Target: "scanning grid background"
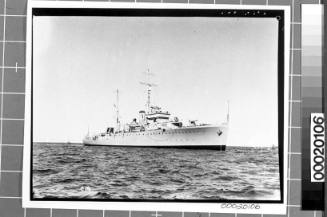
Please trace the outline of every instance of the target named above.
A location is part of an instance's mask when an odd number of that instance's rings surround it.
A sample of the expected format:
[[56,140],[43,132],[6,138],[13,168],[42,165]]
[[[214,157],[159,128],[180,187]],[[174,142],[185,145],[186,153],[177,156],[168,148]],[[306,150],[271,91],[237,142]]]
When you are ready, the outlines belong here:
[[[301,4],[321,4],[320,0],[135,0],[139,2],[184,3],[221,4],[240,4],[263,5],[291,5],[292,9],[291,22],[291,49],[290,56],[291,64],[290,66],[291,70],[289,80],[291,89],[289,98],[290,108],[289,133],[290,137],[289,144],[289,168],[287,172],[288,186],[288,204],[287,215],[265,215],[243,214],[197,213],[132,211],[82,210],[54,209],[22,209],[21,200],[23,143],[24,123],[25,71],[26,21],[26,10],[27,0],[0,0],[0,91],[0,157],[0,217],[283,217],[322,217],[322,211],[301,211],[301,137],[301,119],[300,115],[301,99]],[[111,0],[117,2],[136,2],[133,0]]]

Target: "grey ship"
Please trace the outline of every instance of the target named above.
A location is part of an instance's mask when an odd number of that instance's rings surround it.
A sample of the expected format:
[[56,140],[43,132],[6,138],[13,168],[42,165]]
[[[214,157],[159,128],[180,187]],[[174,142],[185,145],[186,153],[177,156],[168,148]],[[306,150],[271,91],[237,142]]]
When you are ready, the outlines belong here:
[[224,151],[226,148],[226,144],[228,131],[229,111],[227,114],[227,121],[221,125],[199,124],[194,120],[188,122],[188,124],[183,124],[178,117],[172,117],[168,111],[164,111],[161,107],[157,106],[151,104],[151,89],[155,84],[147,82],[140,82],[147,87],[147,95],[146,110],[139,111],[139,121],[135,117],[132,122],[127,124],[122,125],[119,116],[118,101],[119,103],[119,90],[116,91],[116,95],[117,101],[115,106],[116,112],[116,127],[108,127],[105,132],[100,133],[93,135],[88,134],[83,140],[84,145],[97,146],[117,146],[140,147],[150,147],[181,148],[204,149],[211,149]]

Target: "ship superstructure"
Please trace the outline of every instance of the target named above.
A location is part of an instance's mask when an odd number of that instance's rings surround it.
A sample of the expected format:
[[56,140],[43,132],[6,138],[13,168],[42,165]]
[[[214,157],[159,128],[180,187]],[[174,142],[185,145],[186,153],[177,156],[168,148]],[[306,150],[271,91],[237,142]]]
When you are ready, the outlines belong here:
[[[93,135],[87,135],[83,140],[84,145],[122,146],[144,147],[187,148],[210,149],[222,150],[226,150],[226,144],[228,131],[229,111],[227,114],[227,118],[226,122],[220,125],[200,124],[195,120],[191,120],[186,123],[184,123],[177,117],[171,115],[170,112],[164,110],[160,107],[151,104],[151,95],[152,87],[157,85],[149,82],[139,82],[147,88],[147,98],[145,110],[140,110],[139,113],[138,118],[134,118],[130,123],[124,124],[121,123],[119,111],[119,90],[116,91],[116,102],[115,106],[116,114],[116,127],[108,127],[105,132],[100,133]],[[145,74],[149,75],[151,73],[148,72]]]

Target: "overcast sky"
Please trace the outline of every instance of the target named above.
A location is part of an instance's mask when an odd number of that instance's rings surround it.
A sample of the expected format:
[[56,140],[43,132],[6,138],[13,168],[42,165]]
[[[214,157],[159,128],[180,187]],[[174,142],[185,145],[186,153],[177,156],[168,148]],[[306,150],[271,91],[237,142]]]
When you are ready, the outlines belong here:
[[33,18],[33,49],[34,99],[33,130],[34,142],[80,142],[86,134],[89,126],[91,132],[103,132],[108,125],[115,126],[114,117],[115,89],[120,89],[120,110],[123,122],[130,122],[134,117],[138,117],[138,111],[145,108],[146,98],[145,87],[138,84],[145,79],[144,72],[148,69],[156,75],[151,80],[159,86],[153,89],[153,103],[159,106],[184,120],[195,119],[203,123],[220,123],[225,121],[227,112],[227,101],[230,101],[230,128],[228,145],[269,146],[277,143],[277,37],[278,23],[276,19],[268,18],[205,18],[121,17],[41,17]]

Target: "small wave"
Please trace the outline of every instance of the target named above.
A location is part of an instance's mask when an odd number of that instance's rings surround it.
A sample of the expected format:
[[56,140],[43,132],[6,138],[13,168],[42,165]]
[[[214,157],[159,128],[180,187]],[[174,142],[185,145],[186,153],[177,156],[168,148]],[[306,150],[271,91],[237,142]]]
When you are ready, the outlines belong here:
[[243,196],[248,197],[256,197],[260,196],[263,197],[263,196],[267,197],[268,195],[272,195],[273,193],[269,191],[263,190],[259,190],[254,189],[250,190],[244,193]]
[[170,181],[177,183],[185,183],[185,181],[181,179],[174,178],[170,178]]
[[130,199],[130,197],[126,195],[121,195],[120,194],[119,199]]
[[35,174],[41,174],[48,175],[58,173],[58,171],[51,169],[34,169],[33,172]]
[[147,180],[149,181],[145,181],[145,183],[152,185],[160,186],[164,184],[159,180]]
[[181,186],[176,189],[178,191],[182,191],[186,189],[184,186]]
[[[269,168],[269,169],[266,169],[266,171],[265,172],[271,172],[271,173],[275,173],[279,171],[279,168],[278,167],[277,168]],[[278,165],[277,165],[278,166]]]
[[[212,171],[211,174],[214,175],[221,175],[221,172],[217,171]],[[228,169],[227,168],[227,170],[228,170]]]
[[99,191],[93,191],[90,186],[81,186],[79,190],[79,192],[73,194],[68,198],[79,199],[110,199],[111,197],[112,196],[108,193]]
[[41,195],[33,196],[36,198],[53,199],[108,199],[112,198],[110,195],[110,194],[103,192],[98,192],[95,191],[91,192],[83,192],[73,193],[68,196],[69,195],[62,195],[58,196],[50,195],[44,195],[46,196]]
[[139,177],[137,176],[130,176],[125,179],[128,181],[135,181],[139,179]]
[[94,165],[81,165],[82,168],[90,168],[94,167]]
[[42,196],[40,195],[34,198],[36,198],[50,199],[56,199],[59,197],[51,195]]
[[256,193],[255,187],[251,186],[248,186],[241,190],[242,193],[248,195],[255,195]]
[[74,163],[81,163],[86,162],[86,159],[78,159],[69,158],[65,159],[61,159],[56,161],[61,164]]
[[[202,173],[204,172],[200,173],[197,173],[192,176],[197,177],[203,177],[209,174],[207,173]],[[210,174],[215,175],[219,174],[220,173],[216,173],[214,172]]]
[[123,186],[127,186],[129,185],[124,182],[120,181],[116,181],[110,184],[113,186],[115,186],[119,187]]
[[222,200],[223,198],[217,195],[211,195],[207,194],[209,195],[202,195],[202,198],[212,200]]
[[67,179],[61,179],[54,181],[57,183],[70,183],[75,181],[76,180],[69,178],[65,178]]
[[161,173],[165,174],[171,172],[169,170],[165,169],[159,169],[158,172]]
[[219,180],[228,181],[232,181],[238,179],[236,177],[232,176],[224,175],[226,176],[220,176],[216,178]]
[[148,192],[153,193],[158,193],[159,194],[163,192],[162,190],[156,189],[152,189]]
[[82,192],[72,196],[69,198],[78,199],[109,199],[111,198],[110,194],[103,192],[99,192],[93,191],[95,192]]
[[188,170],[189,169],[198,169],[200,168],[196,165],[187,165],[183,166],[183,168]]
[[252,197],[265,196],[273,194],[273,192],[268,190],[260,189],[258,189],[253,186],[248,186],[244,188],[243,188],[240,193],[242,193],[243,196],[248,197]]

